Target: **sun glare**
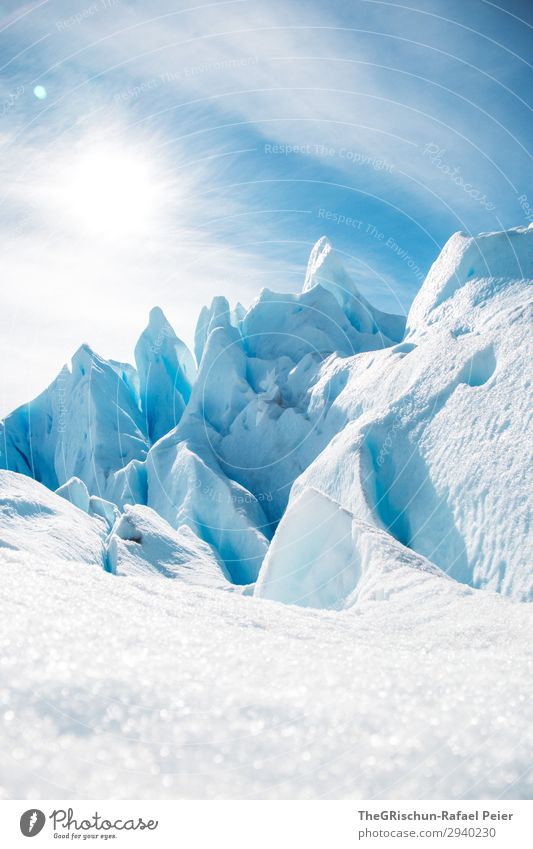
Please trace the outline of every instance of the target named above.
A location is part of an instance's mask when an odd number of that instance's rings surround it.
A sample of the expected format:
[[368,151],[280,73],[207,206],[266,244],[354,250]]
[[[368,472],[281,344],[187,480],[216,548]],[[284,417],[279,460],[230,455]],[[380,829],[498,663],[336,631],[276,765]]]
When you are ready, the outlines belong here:
[[60,200],[71,222],[89,235],[115,238],[139,235],[149,229],[161,211],[164,200],[164,195],[160,178],[147,155],[126,146],[100,144],[76,152],[63,172],[64,181],[60,191]]

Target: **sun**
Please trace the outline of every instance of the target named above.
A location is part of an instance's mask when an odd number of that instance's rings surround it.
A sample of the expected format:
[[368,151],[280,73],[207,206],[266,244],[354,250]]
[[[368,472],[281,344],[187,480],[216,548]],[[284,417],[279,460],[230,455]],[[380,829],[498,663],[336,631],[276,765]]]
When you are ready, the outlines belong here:
[[104,142],[83,145],[68,157],[61,172],[58,188],[58,199],[68,223],[90,236],[113,239],[137,236],[147,232],[154,224],[165,202],[165,196],[160,175],[147,151],[124,144]]

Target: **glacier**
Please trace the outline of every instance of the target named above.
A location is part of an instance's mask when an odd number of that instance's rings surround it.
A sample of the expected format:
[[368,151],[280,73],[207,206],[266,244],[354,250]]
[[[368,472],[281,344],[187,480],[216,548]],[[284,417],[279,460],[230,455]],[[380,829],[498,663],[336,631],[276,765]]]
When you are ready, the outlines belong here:
[[[348,381],[325,419],[333,416],[330,443],[295,482],[290,497],[313,485],[359,518],[386,529],[395,539],[427,558],[456,580],[478,588],[490,588],[522,600],[533,599],[531,495],[531,443],[525,435],[531,432],[531,384],[528,369],[532,357],[531,300],[533,229],[529,227],[473,239],[459,234],[451,238],[431,270],[410,311],[405,342],[382,351],[354,358]],[[321,379],[326,380],[331,365],[327,365]]]
[[531,791],[530,677],[533,585],[531,514],[531,285],[533,281],[533,226],[473,237],[457,232],[442,249],[405,318],[380,312],[365,299],[326,237],[313,247],[301,293],[262,291],[249,309],[218,296],[200,312],[192,355],[156,306],[135,348],[135,365],[105,360],[84,343],[47,390],[0,421],[0,545],[5,613],[0,631],[4,651],[3,748],[8,753],[0,783],[6,796],[130,797],[288,798],[409,797],[425,792],[432,798],[526,797]]
[[160,309],[156,307],[150,313],[149,324],[138,340],[135,350],[141,406],[145,420],[145,429],[152,444],[177,424],[189,400],[196,372],[196,365],[193,357],[187,347],[176,335]]

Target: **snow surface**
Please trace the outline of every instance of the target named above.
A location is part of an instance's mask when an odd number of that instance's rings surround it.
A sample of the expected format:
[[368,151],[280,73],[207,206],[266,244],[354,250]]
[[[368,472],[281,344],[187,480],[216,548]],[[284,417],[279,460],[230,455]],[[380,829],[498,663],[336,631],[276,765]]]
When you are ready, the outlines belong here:
[[194,583],[226,589],[232,588],[224,566],[217,558],[211,548],[194,534],[186,525],[175,531],[151,508],[136,505],[126,507],[125,511],[115,525],[107,544],[107,569],[117,575],[137,576],[148,572],[158,574],[168,578],[176,578]]
[[[2,539],[11,543],[0,548],[3,600],[0,628],[2,683],[0,688],[1,798],[531,798],[533,739],[531,724],[533,644],[531,608],[487,591],[468,590],[447,579],[404,565],[401,586],[379,601],[375,592],[345,611],[318,611],[240,595],[164,577],[132,552],[137,545],[122,518],[116,536],[123,541],[118,560],[129,576],[112,575],[101,567],[101,524],[29,478],[3,472],[0,523]],[[147,508],[131,508],[126,517],[146,539],[146,555],[157,538],[157,552],[173,545]]]
[[[64,499],[56,495],[38,483],[25,476],[0,470],[0,558],[7,557],[12,563],[18,563],[21,573],[29,557],[44,563],[52,563],[96,566],[102,569],[105,563],[105,539],[108,529],[103,521],[90,517]],[[26,591],[31,594],[31,588],[28,584]]]
[[533,228],[477,236],[454,235],[443,250],[404,320],[378,312],[361,295],[327,240],[319,240],[312,253],[302,293],[278,294],[265,289],[248,311],[219,297],[200,314],[195,342],[199,368],[160,310],[154,309],[135,351],[137,366],[104,360],[84,344],[47,390],[0,422],[0,495],[0,562],[3,596],[0,714],[3,730],[0,784],[5,797],[363,798],[531,797],[532,610],[533,570],[531,559],[531,301]]

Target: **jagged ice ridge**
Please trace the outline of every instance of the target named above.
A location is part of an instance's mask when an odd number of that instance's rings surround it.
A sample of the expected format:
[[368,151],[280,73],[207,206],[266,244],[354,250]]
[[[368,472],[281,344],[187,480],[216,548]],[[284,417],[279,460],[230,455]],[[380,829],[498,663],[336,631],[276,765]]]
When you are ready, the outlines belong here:
[[[533,586],[530,503],[531,459],[531,300],[533,227],[471,237],[458,233],[444,246],[405,319],[378,311],[364,299],[326,238],[314,247],[301,293],[262,292],[249,310],[218,297],[200,313],[193,356],[156,307],[135,349],[135,366],[103,359],[84,344],[47,390],[0,422],[0,553],[6,598],[4,643],[8,670],[16,668],[10,640],[18,633],[26,648],[20,679],[5,690],[5,742],[22,733],[32,760],[32,774],[10,763],[10,792],[36,797],[59,785],[80,797],[174,795],[285,797],[419,795],[422,779],[434,797],[526,795],[531,781],[525,768],[532,744],[525,707],[531,698],[531,626]],[[102,735],[104,770],[82,769],[88,747]],[[53,645],[76,678],[53,663]],[[496,734],[498,743],[479,750],[484,734]],[[68,769],[56,748],[70,752]]]

